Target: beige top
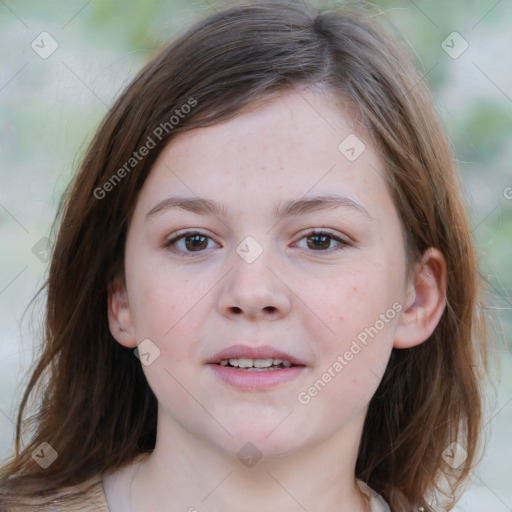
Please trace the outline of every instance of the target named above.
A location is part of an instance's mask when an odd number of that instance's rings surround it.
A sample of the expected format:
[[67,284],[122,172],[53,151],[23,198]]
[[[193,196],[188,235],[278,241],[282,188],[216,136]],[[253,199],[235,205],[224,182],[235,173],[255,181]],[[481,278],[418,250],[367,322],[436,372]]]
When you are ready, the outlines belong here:
[[368,496],[370,500],[371,510],[373,512],[391,512],[390,508],[387,502],[378,494],[366,484],[362,481],[358,479],[357,482],[362,492]]
[[[58,497],[47,504],[38,506],[38,512],[110,512],[107,502],[101,476],[98,475],[79,485],[68,488],[70,491],[75,489],[79,490],[83,487],[86,487],[94,483],[93,487],[75,504],[66,504]],[[370,488],[369,488],[363,481],[358,480],[361,489],[369,498],[372,512],[391,512],[389,507],[383,498]],[[27,511],[30,509],[23,507],[10,508],[7,512],[16,512]]]

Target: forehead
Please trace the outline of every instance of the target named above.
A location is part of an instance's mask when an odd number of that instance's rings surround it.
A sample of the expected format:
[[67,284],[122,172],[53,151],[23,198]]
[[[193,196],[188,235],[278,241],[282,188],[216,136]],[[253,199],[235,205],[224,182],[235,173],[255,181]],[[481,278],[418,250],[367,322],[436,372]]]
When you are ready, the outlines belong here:
[[342,194],[361,204],[368,203],[369,209],[376,201],[391,203],[384,178],[383,167],[378,154],[361,133],[357,132],[347,109],[331,95],[316,89],[286,91],[262,103],[255,104],[231,119],[218,124],[181,133],[169,142],[159,156],[141,192],[140,199],[145,208],[153,208],[155,199],[178,193],[187,196],[199,196],[250,208],[263,208],[263,204],[274,202],[273,209],[290,199],[308,195]]

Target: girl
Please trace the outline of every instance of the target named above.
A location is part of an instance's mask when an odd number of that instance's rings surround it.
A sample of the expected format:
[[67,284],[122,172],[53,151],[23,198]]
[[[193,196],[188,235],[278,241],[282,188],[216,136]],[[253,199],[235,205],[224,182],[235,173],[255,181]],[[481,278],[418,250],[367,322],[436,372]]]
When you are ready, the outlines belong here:
[[[158,54],[139,74],[107,114],[64,201],[49,274],[44,351],[25,392],[18,415],[16,454],[1,470],[1,510],[190,511],[421,511],[452,507],[476,460],[481,426],[480,357],[485,355],[485,338],[477,313],[477,269],[457,172],[430,95],[408,56],[363,9],[342,8],[318,12],[306,5],[263,2],[237,5],[205,18]],[[26,447],[20,447],[22,415],[30,394],[44,382],[34,438]]]

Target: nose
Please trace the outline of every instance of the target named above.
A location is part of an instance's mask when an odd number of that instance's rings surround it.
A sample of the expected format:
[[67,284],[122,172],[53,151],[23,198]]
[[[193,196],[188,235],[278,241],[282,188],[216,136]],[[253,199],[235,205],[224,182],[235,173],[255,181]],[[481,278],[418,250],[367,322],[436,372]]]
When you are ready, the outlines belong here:
[[233,259],[233,269],[228,274],[220,296],[218,306],[221,314],[232,319],[238,316],[254,321],[266,319],[271,320],[277,320],[287,315],[291,308],[291,291],[286,285],[286,277],[280,267],[264,251],[256,260],[249,263],[236,253]]

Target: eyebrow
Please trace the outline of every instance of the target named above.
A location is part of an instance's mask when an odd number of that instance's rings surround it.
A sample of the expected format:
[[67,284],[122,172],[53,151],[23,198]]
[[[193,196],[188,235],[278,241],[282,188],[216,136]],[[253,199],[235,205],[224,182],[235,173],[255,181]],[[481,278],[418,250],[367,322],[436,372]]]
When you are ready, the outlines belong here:
[[[274,213],[275,217],[279,221],[287,217],[307,214],[318,211],[343,207],[361,213],[370,218],[371,216],[364,206],[358,202],[348,197],[334,194],[322,195],[307,196],[299,199],[287,201],[281,208],[277,208]],[[146,215],[146,219],[152,216],[156,215],[173,208],[177,208],[201,215],[207,215],[211,214],[221,217],[228,217],[226,206],[209,199],[199,197],[187,196],[171,196],[164,199],[154,206]]]

